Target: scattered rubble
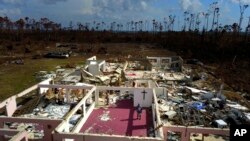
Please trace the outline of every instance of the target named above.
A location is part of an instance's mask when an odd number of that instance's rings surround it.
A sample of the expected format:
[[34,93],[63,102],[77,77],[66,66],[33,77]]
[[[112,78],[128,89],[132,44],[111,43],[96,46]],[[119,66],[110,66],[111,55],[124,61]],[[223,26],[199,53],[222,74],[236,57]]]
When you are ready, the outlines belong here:
[[[49,78],[53,78],[53,84],[75,86],[92,86],[94,85],[118,87],[124,87],[151,88],[154,90],[158,88],[164,88],[156,93],[157,101],[161,120],[164,125],[176,125],[223,128],[227,128],[233,124],[250,123],[250,112],[248,102],[239,94],[233,91],[224,83],[213,75],[213,73],[200,68],[205,65],[197,60],[190,60],[191,66],[187,65],[183,65],[183,60],[179,57],[158,57],[136,58],[129,56],[128,60],[124,62],[120,62],[115,59],[107,61],[103,60],[99,60],[94,56],[87,60],[85,66],[76,66],[68,68],[57,67],[56,72],[41,71],[35,74],[36,78],[40,80],[44,80]],[[60,88],[48,88],[42,92],[42,96],[38,97],[34,100],[26,103],[31,105],[32,111],[24,105],[20,105],[19,109],[27,110],[25,114],[21,112],[13,115],[22,117],[59,119],[63,119],[64,117],[77,102],[84,98],[88,90],[78,89],[71,90]],[[115,105],[116,101],[120,99],[134,99],[133,94],[125,90],[100,90],[100,94],[98,98],[99,105],[104,106],[111,105]],[[81,113],[86,112],[79,108],[77,113],[70,118],[70,131],[81,117]],[[108,110],[98,117],[102,121],[107,121],[112,120]],[[168,132],[170,138],[174,140],[178,140],[180,135],[174,132]],[[87,107],[95,101],[95,97],[91,97],[86,100],[85,106]],[[33,134],[37,137],[43,136],[42,130],[38,132],[41,134]],[[25,125],[14,125],[9,127],[17,128]]]

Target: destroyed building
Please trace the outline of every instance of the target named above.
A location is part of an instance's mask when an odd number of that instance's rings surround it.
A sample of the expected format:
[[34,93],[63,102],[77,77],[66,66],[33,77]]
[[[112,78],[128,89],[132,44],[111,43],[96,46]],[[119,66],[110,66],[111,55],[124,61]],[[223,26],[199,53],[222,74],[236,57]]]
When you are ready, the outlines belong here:
[[[223,136],[226,140],[229,135],[229,124],[249,123],[249,109],[243,105],[227,99],[223,94],[223,85],[218,89],[212,87],[210,88],[197,87],[190,74],[189,69],[183,66],[183,60],[179,57],[147,57],[147,59],[129,59],[124,62],[116,62],[101,60],[97,60],[96,55],[85,61],[85,65],[79,66],[73,69],[66,69],[58,68],[55,73],[56,78],[50,77],[18,94],[11,97],[0,103],[0,140],[35,140],[58,141],[68,140],[83,141],[112,141],[119,140],[126,141],[135,140],[152,141],[175,140],[188,141],[193,138],[193,134],[200,134],[204,137],[216,135]],[[138,119],[136,109],[139,104],[142,108],[141,119]],[[201,81],[206,81],[203,77]]]

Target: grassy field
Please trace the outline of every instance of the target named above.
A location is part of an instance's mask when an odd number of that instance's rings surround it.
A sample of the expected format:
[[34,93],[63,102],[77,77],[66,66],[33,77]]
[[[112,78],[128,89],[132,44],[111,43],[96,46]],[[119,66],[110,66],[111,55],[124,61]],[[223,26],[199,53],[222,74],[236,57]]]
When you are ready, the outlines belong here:
[[64,66],[67,64],[83,64],[85,59],[83,58],[85,57],[72,57],[68,59],[37,59],[39,60],[28,59],[24,60],[24,65],[18,65],[14,64],[2,65],[0,67],[0,83],[1,87],[0,96],[0,101],[1,101],[7,98],[12,95],[16,94],[33,85],[37,83],[38,83],[34,76],[35,72],[42,71],[54,71],[56,70],[56,66]]
[[[0,101],[1,101],[24,90],[37,83],[38,83],[35,78],[34,73],[40,71],[55,71],[57,66],[64,66],[67,64],[83,64],[85,59],[93,55],[97,55],[97,59],[102,59],[122,57],[129,55],[140,57],[141,56],[171,56],[176,54],[165,49],[158,48],[154,45],[145,44],[111,43],[106,43],[104,44],[94,44],[90,46],[90,44],[83,44],[81,48],[89,48],[89,47],[93,48],[93,52],[84,56],[79,54],[78,56],[72,57],[68,59],[46,59],[44,58],[35,60],[27,58],[31,58],[31,56],[27,57],[24,61],[24,65],[19,65],[13,64],[3,65],[5,64],[0,65],[0,83],[1,87],[0,96]],[[99,47],[103,47],[107,48],[108,55],[98,54]],[[56,49],[52,43],[47,51]],[[2,63],[7,61],[0,58],[0,62],[2,60]],[[15,53],[15,57],[16,56],[21,54]],[[42,51],[45,53],[46,51]]]

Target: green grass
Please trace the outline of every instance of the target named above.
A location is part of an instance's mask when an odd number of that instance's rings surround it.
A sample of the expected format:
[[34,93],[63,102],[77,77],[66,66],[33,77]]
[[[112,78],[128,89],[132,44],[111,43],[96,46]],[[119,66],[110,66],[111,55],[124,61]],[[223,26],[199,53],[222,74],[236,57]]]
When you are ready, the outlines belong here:
[[35,78],[34,73],[40,71],[54,71],[56,70],[55,66],[64,66],[69,63],[72,64],[72,63],[77,64],[83,64],[83,63],[85,59],[82,57],[71,57],[73,58],[65,59],[42,59],[34,60],[28,59],[24,60],[25,64],[23,65],[9,64],[11,65],[4,65],[0,66],[0,84],[1,88],[0,93],[0,101],[1,101],[24,90],[37,83],[38,83]]

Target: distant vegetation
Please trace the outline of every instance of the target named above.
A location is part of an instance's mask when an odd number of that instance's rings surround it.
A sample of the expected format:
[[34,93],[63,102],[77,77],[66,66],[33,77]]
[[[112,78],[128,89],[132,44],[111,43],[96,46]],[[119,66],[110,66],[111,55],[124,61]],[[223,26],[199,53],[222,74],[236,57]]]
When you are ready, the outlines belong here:
[[220,12],[220,8],[217,2],[211,3],[207,11],[205,12],[194,13],[190,11],[185,11],[183,14],[183,24],[180,29],[182,31],[174,31],[176,26],[175,15],[171,14],[161,22],[154,19],[151,21],[144,21],[140,20],[136,21],[128,21],[127,23],[123,24],[113,21],[109,23],[93,21],[83,23],[79,22],[75,24],[71,21],[68,27],[64,27],[59,23],[52,21],[47,18],[42,18],[38,20],[28,17],[22,18],[16,21],[12,21],[8,16],[0,17],[0,50],[2,55],[12,55],[12,50],[17,50],[23,53],[30,53],[34,44],[39,45],[41,49],[51,42],[67,42],[90,43],[114,43],[123,42],[150,43],[157,44],[162,47],[175,51],[185,57],[192,58],[196,58],[208,61],[229,60],[233,62],[237,59],[240,59],[249,61],[250,56],[248,54],[250,50],[250,17],[248,27],[241,27],[242,22],[244,19],[244,13],[248,6],[241,3],[241,0],[239,0],[240,13],[239,22],[236,22],[231,25],[222,25],[219,18]]

